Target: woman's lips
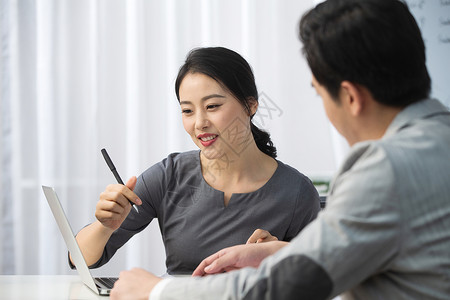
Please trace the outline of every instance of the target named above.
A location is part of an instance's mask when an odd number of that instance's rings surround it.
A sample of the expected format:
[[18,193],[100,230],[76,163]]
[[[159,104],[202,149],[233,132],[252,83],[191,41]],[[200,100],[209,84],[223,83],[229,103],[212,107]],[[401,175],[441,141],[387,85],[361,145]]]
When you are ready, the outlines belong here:
[[211,145],[217,140],[218,136],[219,135],[213,134],[200,134],[202,135],[198,135],[197,137],[200,141],[202,145],[206,147]]

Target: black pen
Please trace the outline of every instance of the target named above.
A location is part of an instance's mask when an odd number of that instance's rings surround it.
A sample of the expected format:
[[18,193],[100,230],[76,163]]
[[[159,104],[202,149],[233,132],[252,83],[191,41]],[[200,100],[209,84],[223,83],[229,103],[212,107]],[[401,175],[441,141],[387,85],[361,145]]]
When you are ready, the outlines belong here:
[[[118,173],[115,167],[106,150],[107,149],[102,149],[101,152],[108,166],[112,172],[116,179],[118,183],[124,185],[124,183]],[[129,200],[128,200],[135,210],[139,213],[137,206],[132,202]]]

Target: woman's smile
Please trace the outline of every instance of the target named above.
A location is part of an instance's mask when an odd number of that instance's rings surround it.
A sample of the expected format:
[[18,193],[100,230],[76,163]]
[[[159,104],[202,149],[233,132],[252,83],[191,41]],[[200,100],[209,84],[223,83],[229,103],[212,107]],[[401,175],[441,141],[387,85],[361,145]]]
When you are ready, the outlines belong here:
[[197,137],[200,141],[203,146],[207,147],[211,145],[217,140],[218,136],[219,135],[206,133],[204,134],[199,134]]

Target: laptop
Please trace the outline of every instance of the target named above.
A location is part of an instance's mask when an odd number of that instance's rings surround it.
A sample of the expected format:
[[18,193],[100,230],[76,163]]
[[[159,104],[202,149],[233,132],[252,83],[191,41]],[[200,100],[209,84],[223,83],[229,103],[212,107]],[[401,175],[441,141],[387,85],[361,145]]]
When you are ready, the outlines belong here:
[[97,294],[106,296],[109,295],[114,283],[119,278],[111,277],[93,277],[90,272],[72,230],[64,211],[61,205],[55,190],[51,187],[46,186],[42,186],[45,196],[62,235],[69,251],[71,255],[72,261],[76,268],[84,284]]

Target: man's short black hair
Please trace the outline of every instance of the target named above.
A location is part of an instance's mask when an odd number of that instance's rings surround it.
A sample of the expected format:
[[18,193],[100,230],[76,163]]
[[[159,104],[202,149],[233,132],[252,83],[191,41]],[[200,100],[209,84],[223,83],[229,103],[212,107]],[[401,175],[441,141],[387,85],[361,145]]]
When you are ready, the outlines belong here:
[[316,80],[325,87],[333,98],[337,99],[341,82],[345,80],[365,86],[378,102],[391,106],[402,107],[429,97],[431,82],[426,66],[425,47],[420,30],[414,18],[405,3],[398,0],[329,0],[319,4],[302,17],[299,27],[299,35],[303,45],[303,52]]

